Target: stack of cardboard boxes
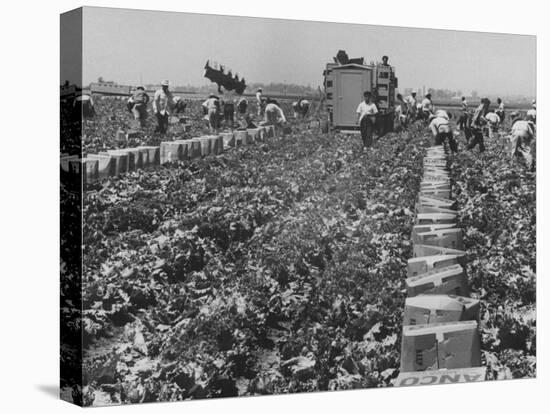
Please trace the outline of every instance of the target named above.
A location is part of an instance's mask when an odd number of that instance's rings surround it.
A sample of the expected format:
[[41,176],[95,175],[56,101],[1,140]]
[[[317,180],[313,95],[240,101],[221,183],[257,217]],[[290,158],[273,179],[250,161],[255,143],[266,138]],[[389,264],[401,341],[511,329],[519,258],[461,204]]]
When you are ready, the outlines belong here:
[[407,295],[404,313],[400,374],[393,384],[398,386],[421,385],[481,381],[485,379],[485,368],[481,366],[480,337],[478,327],[480,304],[478,300],[469,297],[469,287],[465,267],[466,252],[464,251],[462,229],[457,227],[457,213],[455,204],[451,198],[451,184],[448,168],[448,158],[442,146],[429,147],[423,163],[424,169],[415,211],[416,218],[411,235],[413,246],[413,257],[408,262],[406,285]]

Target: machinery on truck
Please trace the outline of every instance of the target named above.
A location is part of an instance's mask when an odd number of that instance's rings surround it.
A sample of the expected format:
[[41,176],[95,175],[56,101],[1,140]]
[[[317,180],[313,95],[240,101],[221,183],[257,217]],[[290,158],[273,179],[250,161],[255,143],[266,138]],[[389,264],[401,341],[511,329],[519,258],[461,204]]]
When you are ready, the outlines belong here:
[[350,59],[345,51],[340,50],[332,62],[327,64],[323,73],[324,77],[325,100],[329,117],[328,122],[331,127],[338,130],[356,130],[360,127],[356,123],[356,110],[358,105],[363,99],[363,94],[366,90],[371,92],[379,111],[377,118],[377,132],[381,135],[393,130],[395,106],[395,97],[398,80],[395,74],[395,69],[390,65],[382,63],[375,63],[365,64],[363,57]]

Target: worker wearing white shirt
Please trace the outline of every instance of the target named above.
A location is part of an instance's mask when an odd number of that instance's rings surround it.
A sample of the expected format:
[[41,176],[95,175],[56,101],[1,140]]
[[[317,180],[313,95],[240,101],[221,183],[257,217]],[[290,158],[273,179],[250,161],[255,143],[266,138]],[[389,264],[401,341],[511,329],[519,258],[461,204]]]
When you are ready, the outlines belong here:
[[407,96],[404,100],[408,107],[408,112],[407,114],[408,120],[413,120],[413,122],[416,118],[417,111],[417,107],[416,92],[412,92],[411,95]]
[[286,117],[285,117],[284,113],[276,101],[272,99],[268,99],[265,107],[264,116],[264,123],[268,125],[273,125],[275,128],[275,132],[277,135],[278,127],[283,125],[286,121]]
[[429,93],[425,95],[425,97],[422,102],[422,111],[424,119],[428,120],[429,116],[433,113],[433,106],[430,93]]
[[500,124],[501,120],[500,116],[496,113],[491,111],[485,115],[485,119],[488,121],[489,131],[489,138],[493,138],[495,132],[497,132]]
[[309,106],[310,104],[308,100],[304,99],[300,99],[300,100],[293,102],[292,106],[294,111],[294,117],[297,119],[300,115],[303,119],[306,116],[309,110]]
[[461,108],[462,112],[458,121],[458,129],[462,130],[466,130],[468,119],[469,112],[468,103],[464,95],[461,99]]
[[372,145],[374,128],[376,123],[376,114],[378,113],[378,109],[372,100],[372,93],[368,91],[364,93],[364,100],[358,106],[356,111],[357,115],[356,123],[359,124],[360,128],[363,145],[363,151],[365,151]]
[[446,141],[448,141],[451,151],[457,152],[458,148],[456,141],[454,138],[451,127],[449,117],[446,111],[440,110],[434,115],[430,116],[430,121],[429,128],[432,133],[434,140],[436,146],[441,145],[445,145]]
[[213,133],[217,132],[219,125],[220,102],[218,97],[215,95],[210,95],[208,99],[207,99],[202,103],[202,107],[203,107],[206,113],[206,117],[209,123],[210,132]]
[[497,102],[498,106],[497,110],[495,111],[498,116],[499,116],[500,120],[500,122],[504,122],[505,111],[504,110],[504,104],[501,98],[497,98]]
[[258,88],[256,95],[257,107],[257,114],[259,118],[262,114],[263,99],[262,101],[263,92],[262,88]]
[[530,121],[522,120],[517,112],[513,112],[511,116],[513,120],[511,134],[512,152],[512,156],[523,157],[528,168],[532,167],[531,144],[535,134],[535,127],[534,123]]
[[161,83],[161,89],[157,90],[154,95],[152,106],[153,106],[153,111],[157,118],[158,125],[157,130],[161,135],[165,134],[167,130],[169,116],[174,106],[173,96],[169,89],[169,81],[164,79]]

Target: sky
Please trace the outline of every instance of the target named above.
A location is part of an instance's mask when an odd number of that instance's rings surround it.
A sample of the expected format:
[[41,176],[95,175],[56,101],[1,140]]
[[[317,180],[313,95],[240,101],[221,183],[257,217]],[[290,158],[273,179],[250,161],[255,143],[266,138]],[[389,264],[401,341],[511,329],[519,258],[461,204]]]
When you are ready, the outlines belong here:
[[207,59],[219,62],[246,78],[247,82],[283,82],[315,86],[322,85],[322,71],[339,49],[345,49],[350,57],[364,57],[366,62],[379,61],[382,55],[388,55],[399,79],[399,89],[427,87],[460,90],[467,94],[474,90],[482,94],[519,95],[534,96],[536,88],[536,36],[408,28],[380,26],[210,15],[86,7],[83,14],[83,83],[86,85],[100,77],[123,84],[158,84],[163,79],[169,79],[172,85],[202,85],[210,83],[203,76],[203,68]]

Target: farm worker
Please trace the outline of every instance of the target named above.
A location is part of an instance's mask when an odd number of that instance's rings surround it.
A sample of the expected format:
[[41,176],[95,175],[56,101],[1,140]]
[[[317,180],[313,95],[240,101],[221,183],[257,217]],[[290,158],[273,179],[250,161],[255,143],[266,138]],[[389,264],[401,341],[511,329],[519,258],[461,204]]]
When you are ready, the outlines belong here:
[[176,96],[172,99],[174,99],[174,113],[177,114],[184,113],[187,106],[187,104],[180,96]]
[[173,94],[169,90],[169,81],[164,79],[161,83],[161,89],[159,89],[155,92],[152,107],[153,105],[153,111],[157,119],[158,125],[157,130],[162,136],[166,133],[168,125],[169,116],[174,106]]
[[395,109],[395,116],[400,126],[405,127],[406,127],[408,114],[409,110],[407,103],[406,103],[401,94],[397,94],[396,97],[397,101],[397,105]]
[[436,146],[441,145],[445,145],[447,140],[450,148],[452,152],[457,152],[458,147],[453,135],[452,129],[450,123],[449,117],[446,111],[438,110],[435,115],[431,115],[429,119],[430,121],[429,128],[433,135]]
[[472,138],[468,144],[467,149],[473,149],[477,145],[479,145],[480,152],[485,152],[484,139],[484,129],[487,123],[485,116],[487,114],[490,103],[490,100],[486,98],[482,98],[479,106],[477,107],[471,120],[470,130],[472,135]]
[[462,112],[460,117],[458,121],[458,128],[461,130],[465,130],[468,118],[469,111],[468,107],[468,103],[465,97],[463,96],[462,95],[461,102],[461,110]]
[[433,106],[430,93],[429,93],[425,95],[425,97],[422,102],[422,114],[424,119],[428,120],[428,119],[433,112]]
[[489,130],[489,138],[493,138],[494,134],[494,133],[498,131],[499,124],[501,123],[501,119],[499,115],[493,111],[489,111],[485,116],[488,122]]
[[80,118],[81,116],[85,119],[91,118],[95,116],[95,112],[94,103],[91,95],[85,94],[81,94],[76,96],[73,103],[73,111],[76,118]]
[[417,107],[416,92],[412,92],[411,95],[407,96],[404,100],[408,107],[408,111],[407,115],[409,120],[412,119],[413,121],[416,119]]
[[536,102],[534,99],[532,102],[532,107],[531,109],[527,111],[527,119],[536,124]]
[[144,128],[146,126],[147,112],[147,105],[150,99],[143,86],[138,86],[131,97],[128,100],[128,107],[130,111],[133,114],[135,122],[139,124],[140,128]]
[[528,168],[532,167],[531,143],[535,135],[535,124],[532,122],[527,120],[523,120],[519,117],[519,113],[515,112],[511,114],[512,122],[511,138],[512,148],[512,156],[523,157]]
[[262,96],[263,96],[263,92],[262,88],[258,88],[256,95],[257,107],[258,105],[257,114],[259,118],[262,114],[263,101]]
[[500,118],[500,122],[504,122],[505,113],[504,108],[504,104],[501,98],[499,97],[497,100],[498,107],[496,111],[496,113],[499,117]]
[[356,124],[359,124],[360,128],[363,145],[363,151],[365,152],[372,144],[373,138],[372,138],[376,123],[376,114],[378,113],[378,109],[372,99],[372,94],[369,90],[364,93],[364,100],[358,106],[356,111],[357,115]]
[[299,101],[293,102],[292,106],[294,111],[294,117],[298,119],[298,116],[304,117],[308,114],[310,104],[308,100],[304,99],[300,99]]
[[230,101],[224,101],[223,104],[223,112],[224,124],[226,127],[229,126],[229,128],[233,129],[234,123],[234,104],[232,100],[228,100]]
[[286,122],[286,118],[283,111],[278,104],[277,100],[271,99],[267,99],[265,109],[264,116],[264,120],[265,124],[270,125],[274,125],[276,133],[278,126],[282,126]]
[[388,61],[388,56],[383,56],[382,59],[382,65],[385,66],[389,66]]
[[247,111],[248,103],[247,99],[244,97],[242,97],[238,100],[237,105],[237,110],[239,115],[245,115]]
[[217,132],[218,128],[219,121],[220,103],[219,98],[215,95],[210,94],[208,99],[203,102],[202,106],[206,113],[206,118],[209,123],[210,132]]

